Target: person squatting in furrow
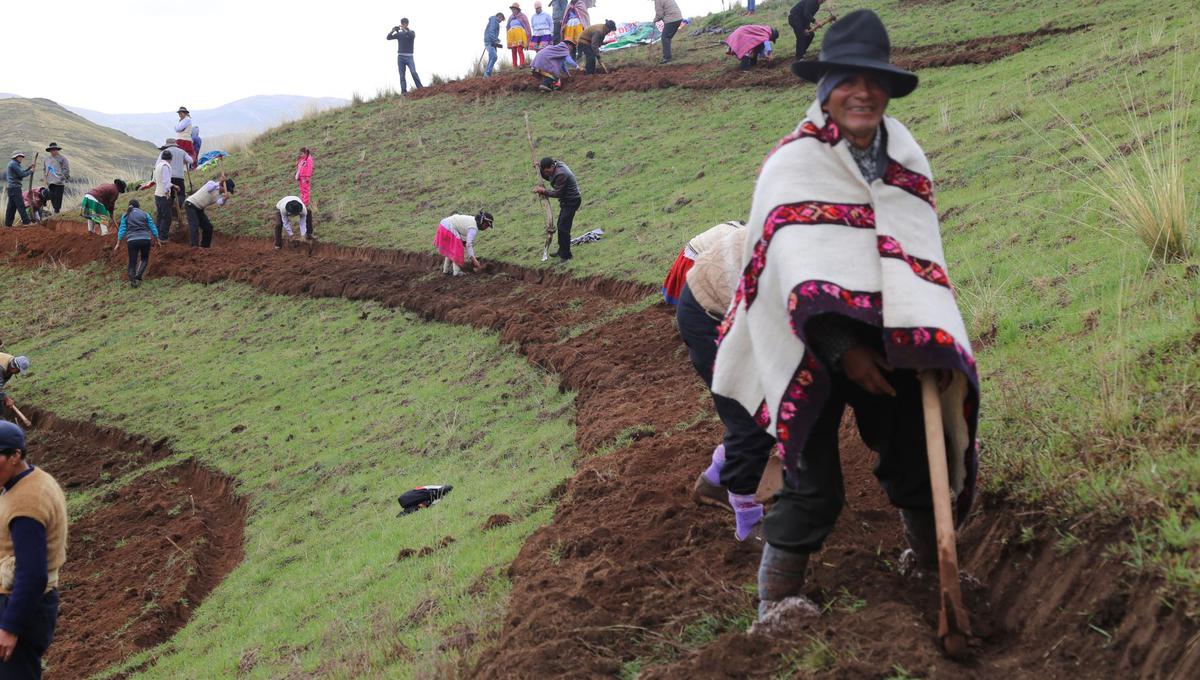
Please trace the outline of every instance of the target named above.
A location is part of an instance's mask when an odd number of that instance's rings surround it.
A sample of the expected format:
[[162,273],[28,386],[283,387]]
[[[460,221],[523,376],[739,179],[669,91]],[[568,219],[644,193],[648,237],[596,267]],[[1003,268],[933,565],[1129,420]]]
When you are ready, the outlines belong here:
[[900,559],[907,571],[936,569],[937,553],[919,373],[933,371],[939,383],[956,517],[960,525],[971,509],[977,472],[976,430],[979,396],[978,377],[967,334],[946,272],[928,160],[906,127],[884,114],[890,99],[907,96],[917,87],[918,77],[890,63],[890,41],[881,20],[870,10],[859,10],[834,23],[825,36],[818,60],[794,63],[794,73],[817,84],[817,98],[798,127],[768,155],[757,181],[746,231],[740,285],[720,329],[712,391],[742,405],[776,439],[784,464],[783,484],[764,521],[766,543],[758,575],[759,622],[768,626],[792,613],[816,613],[802,593],[809,556],[822,547],[845,503],[837,437],[844,406],[852,407],[863,442],[880,456],[874,471],[891,503],[899,509],[909,548]]
[[130,286],[135,288],[140,285],[149,262],[152,243],[162,246],[160,235],[152,217],[140,208],[140,201],[132,199],[121,219],[117,235],[117,241],[112,251],[117,251],[123,238],[127,241],[128,257],[128,274]]
[[42,657],[52,642],[59,613],[59,574],[66,561],[68,537],[68,514],[64,492],[53,476],[28,462],[28,451],[24,431],[13,423],[0,421],[0,510],[0,678],[35,680],[42,677]]
[[22,194],[24,204],[33,223],[41,223],[47,216],[48,211],[44,208],[51,202],[51,193],[49,188],[43,186],[30,189]]
[[189,242],[192,247],[209,248],[212,240],[213,226],[206,212],[208,208],[215,206],[223,206],[234,192],[235,184],[233,180],[229,179],[222,173],[219,180],[208,181],[201,188],[186,199],[185,207],[189,231]]
[[531,63],[531,70],[534,77],[540,80],[539,89],[543,91],[556,91],[562,88],[561,79],[565,76],[569,76],[569,68],[579,68],[572,55],[575,45],[572,39],[565,38],[562,42],[540,51],[535,56]]
[[81,212],[84,219],[87,223],[87,230],[90,235],[97,232],[102,236],[107,236],[109,227],[116,228],[114,217],[116,209],[116,203],[120,194],[125,193],[127,187],[125,181],[115,178],[112,183],[101,184],[89,190],[84,196],[81,202]]
[[549,255],[558,258],[560,263],[572,260],[571,247],[571,232],[575,216],[582,203],[582,198],[576,178],[568,166],[549,157],[543,157],[537,167],[542,178],[549,181],[551,187],[537,186],[533,188],[534,193],[559,200],[559,211],[557,227],[558,250]]
[[462,275],[465,262],[470,261],[474,271],[480,271],[481,263],[476,257],[474,247],[479,231],[485,231],[493,226],[494,220],[490,212],[481,211],[475,216],[456,214],[441,220],[435,233],[434,246],[443,257],[442,274]]
[[[274,249],[281,249],[283,245],[283,234],[285,230],[290,240],[294,239],[297,233],[305,240],[310,241],[316,239],[313,230],[315,223],[315,216],[309,211],[307,206],[300,197],[292,196],[286,196],[277,202],[272,212],[274,227]],[[292,223],[294,219],[297,224],[297,230],[293,232]]]

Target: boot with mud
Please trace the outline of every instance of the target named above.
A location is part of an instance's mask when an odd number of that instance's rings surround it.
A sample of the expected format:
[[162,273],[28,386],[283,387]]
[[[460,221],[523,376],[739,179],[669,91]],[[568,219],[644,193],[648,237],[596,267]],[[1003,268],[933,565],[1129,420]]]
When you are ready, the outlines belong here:
[[720,444],[713,450],[710,466],[699,475],[692,489],[692,498],[696,505],[709,505],[731,510],[728,493],[724,486],[720,484],[720,474],[725,462],[725,451],[724,444]]
[[901,509],[900,513],[905,535],[909,548],[903,551],[899,559],[899,573],[910,578],[922,579],[928,575],[936,576],[938,569],[936,530],[933,510],[915,510]]
[[748,632],[752,634],[758,633],[775,635],[788,633],[795,625],[806,619],[819,617],[820,609],[810,600],[801,594],[805,579],[809,553],[790,552],[767,544],[763,551],[758,573],[758,593],[759,597],[758,618]]

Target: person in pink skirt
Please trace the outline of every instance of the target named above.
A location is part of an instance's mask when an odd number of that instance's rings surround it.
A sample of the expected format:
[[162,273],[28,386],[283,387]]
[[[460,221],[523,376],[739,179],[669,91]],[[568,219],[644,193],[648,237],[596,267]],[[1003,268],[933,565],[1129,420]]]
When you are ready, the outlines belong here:
[[494,222],[493,216],[489,212],[481,211],[474,216],[458,214],[447,217],[440,222],[435,235],[434,246],[443,257],[442,272],[447,275],[460,276],[466,263],[470,262],[474,271],[480,271],[481,265],[475,254],[474,246],[478,233],[492,227]]
[[297,162],[295,177],[299,184],[300,197],[305,206],[310,205],[310,191],[311,179],[313,171],[313,157],[310,150],[306,147],[302,147],[300,151]]

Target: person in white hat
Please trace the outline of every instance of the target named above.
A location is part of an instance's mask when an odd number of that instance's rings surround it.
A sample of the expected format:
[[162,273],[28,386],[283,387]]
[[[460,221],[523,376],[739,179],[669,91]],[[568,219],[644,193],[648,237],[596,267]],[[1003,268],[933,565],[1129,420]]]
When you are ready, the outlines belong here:
[[5,172],[6,182],[7,205],[5,215],[5,227],[12,227],[16,213],[20,213],[24,225],[30,224],[31,220],[25,205],[22,189],[23,180],[32,175],[34,171],[33,167],[23,168],[22,163],[25,157],[24,153],[18,151],[13,154]]

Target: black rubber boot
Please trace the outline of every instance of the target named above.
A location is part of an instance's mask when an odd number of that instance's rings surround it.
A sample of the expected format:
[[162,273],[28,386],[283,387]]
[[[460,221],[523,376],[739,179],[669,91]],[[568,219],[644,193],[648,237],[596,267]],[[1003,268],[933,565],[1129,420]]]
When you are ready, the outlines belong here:
[[790,552],[768,545],[764,548],[758,573],[759,616],[760,621],[772,605],[789,597],[799,596],[804,585],[809,554]]
[[922,571],[935,572],[938,568],[936,529],[933,510],[912,510],[902,509],[900,513],[904,529],[905,537],[910,549],[901,555],[901,570],[906,573],[913,567]]

